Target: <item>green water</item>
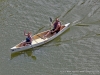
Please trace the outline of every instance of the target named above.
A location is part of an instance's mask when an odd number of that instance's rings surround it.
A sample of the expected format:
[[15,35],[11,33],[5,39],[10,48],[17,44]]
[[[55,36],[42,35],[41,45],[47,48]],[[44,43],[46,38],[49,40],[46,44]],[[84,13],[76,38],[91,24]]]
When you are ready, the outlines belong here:
[[[0,0],[0,43],[1,41],[0,48],[0,75],[99,75],[100,73],[100,0]],[[33,35],[39,32],[43,31],[47,29],[50,29],[50,24],[49,17],[51,17],[54,21],[57,17],[61,20],[62,24],[64,24],[70,22],[71,24],[70,28],[61,35],[52,41],[44,45],[25,51],[12,54],[11,55],[10,48],[12,47],[20,42],[26,38],[23,34],[24,31],[31,31]]]

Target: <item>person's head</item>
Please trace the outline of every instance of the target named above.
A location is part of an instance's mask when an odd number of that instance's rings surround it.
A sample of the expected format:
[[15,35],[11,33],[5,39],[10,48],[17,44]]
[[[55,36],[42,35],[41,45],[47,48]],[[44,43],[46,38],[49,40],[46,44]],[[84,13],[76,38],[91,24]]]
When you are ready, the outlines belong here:
[[30,33],[32,32],[28,32],[28,35],[32,34]]
[[56,21],[57,22],[60,20],[57,18]]

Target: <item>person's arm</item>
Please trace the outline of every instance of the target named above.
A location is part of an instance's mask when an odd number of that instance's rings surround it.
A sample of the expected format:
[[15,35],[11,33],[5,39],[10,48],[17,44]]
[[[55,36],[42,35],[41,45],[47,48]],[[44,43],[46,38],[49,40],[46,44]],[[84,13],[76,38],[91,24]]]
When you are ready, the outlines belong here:
[[27,36],[26,32],[24,30],[24,35]]

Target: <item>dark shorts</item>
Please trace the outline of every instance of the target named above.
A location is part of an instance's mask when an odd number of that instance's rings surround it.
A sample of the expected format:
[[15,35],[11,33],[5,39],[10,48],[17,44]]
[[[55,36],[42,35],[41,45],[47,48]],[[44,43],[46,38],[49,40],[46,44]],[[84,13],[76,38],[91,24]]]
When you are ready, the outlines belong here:
[[51,35],[52,34],[56,32],[57,34],[60,30],[60,28],[54,32],[52,32],[53,31],[55,30],[53,28],[51,31]]

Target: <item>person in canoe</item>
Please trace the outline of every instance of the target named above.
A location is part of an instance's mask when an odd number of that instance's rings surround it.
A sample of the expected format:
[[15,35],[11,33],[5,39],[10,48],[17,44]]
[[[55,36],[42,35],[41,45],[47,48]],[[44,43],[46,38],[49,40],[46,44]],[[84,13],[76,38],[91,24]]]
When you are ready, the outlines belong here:
[[61,23],[58,18],[57,18],[53,25],[52,24],[53,28],[53,29],[50,30],[43,38],[45,39],[48,35],[53,34],[55,34],[59,32],[60,31]]
[[30,32],[26,33],[24,30],[24,35],[27,36],[25,41],[20,45],[23,46],[31,45],[32,39],[31,33]]

